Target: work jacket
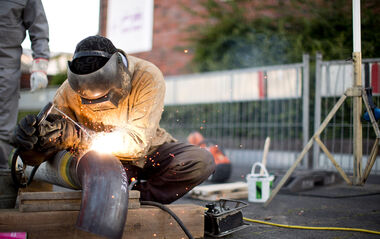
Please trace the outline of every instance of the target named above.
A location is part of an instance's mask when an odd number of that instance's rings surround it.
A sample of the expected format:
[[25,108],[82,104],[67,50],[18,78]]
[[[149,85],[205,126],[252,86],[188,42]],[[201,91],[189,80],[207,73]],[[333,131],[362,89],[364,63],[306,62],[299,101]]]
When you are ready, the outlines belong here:
[[175,140],[171,135],[159,126],[160,121],[164,106],[165,86],[164,78],[160,70],[150,62],[125,54],[128,62],[128,69],[131,74],[131,92],[121,100],[117,108],[100,111],[93,111],[81,102],[81,98],[70,86],[67,79],[58,89],[54,99],[55,106],[81,125],[92,131],[99,132],[106,131],[107,129],[118,130],[122,133],[123,137],[122,141],[124,150],[114,153],[121,161],[127,161],[138,166],[143,167],[147,155],[149,155],[161,145],[167,142],[174,142]]
[[26,34],[26,30],[28,30],[30,41],[31,39],[31,46],[33,53],[33,58],[42,58],[49,59],[50,53],[48,44],[49,40],[49,31],[48,24],[41,0],[0,0],[0,67],[16,69],[20,67],[20,60],[22,52],[22,47],[21,45],[25,38]]

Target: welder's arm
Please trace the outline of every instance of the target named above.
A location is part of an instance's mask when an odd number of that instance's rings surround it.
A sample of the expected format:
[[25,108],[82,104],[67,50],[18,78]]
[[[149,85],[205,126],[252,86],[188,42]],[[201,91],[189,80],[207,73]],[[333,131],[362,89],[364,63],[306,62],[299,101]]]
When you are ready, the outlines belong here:
[[[46,120],[41,123],[38,128],[39,134],[38,147],[43,151],[52,152],[70,148],[74,148],[76,149],[84,147],[89,143],[89,130],[87,129],[81,129],[68,119],[56,114],[50,114],[46,119]],[[82,130],[86,130],[86,133]]]
[[130,99],[134,99],[133,105],[128,112],[127,124],[124,128],[124,137],[123,142],[125,142],[125,147],[126,151],[116,155],[118,156],[128,158],[139,158],[144,157],[149,150],[158,128],[162,113],[164,104],[165,88],[165,83],[161,72],[157,71],[157,74],[153,76],[149,73],[145,72],[140,75],[137,85],[133,85],[132,90],[130,95]]

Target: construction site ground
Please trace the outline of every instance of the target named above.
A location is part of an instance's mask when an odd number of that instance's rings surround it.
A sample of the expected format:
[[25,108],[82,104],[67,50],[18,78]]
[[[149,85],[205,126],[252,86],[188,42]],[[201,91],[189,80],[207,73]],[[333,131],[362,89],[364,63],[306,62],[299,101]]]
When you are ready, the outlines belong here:
[[[316,186],[311,189],[302,192],[288,193],[280,191],[274,198],[268,206],[264,207],[263,203],[254,203],[250,202],[246,199],[240,199],[245,202],[248,202],[248,206],[242,209],[243,215],[246,218],[287,225],[291,225],[313,227],[326,227],[357,228],[371,230],[380,231],[380,176],[371,175],[364,186],[349,186],[344,181],[329,185]],[[246,239],[255,238],[259,239],[274,238],[290,239],[299,238],[332,238],[336,239],[351,238],[380,238],[380,235],[358,232],[335,230],[291,229],[257,223],[246,222],[250,224],[248,227],[223,237],[227,239]],[[243,167],[234,166],[231,177],[227,182],[245,181],[245,175],[249,173],[250,169]],[[187,195],[175,202],[177,204],[190,203],[205,206],[209,201],[196,199]],[[280,175],[285,172],[275,172]],[[209,236],[205,236],[205,238],[214,238]],[[211,184],[206,182],[201,185]]]

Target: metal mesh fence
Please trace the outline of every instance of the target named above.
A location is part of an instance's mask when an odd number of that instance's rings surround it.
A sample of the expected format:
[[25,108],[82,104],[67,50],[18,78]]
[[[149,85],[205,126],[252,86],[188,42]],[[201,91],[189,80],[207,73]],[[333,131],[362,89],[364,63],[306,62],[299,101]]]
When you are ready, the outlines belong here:
[[[201,133],[207,140],[213,142],[223,149],[232,162],[248,166],[257,161],[261,161],[264,144],[267,137],[271,137],[270,151],[267,164],[271,168],[286,168],[290,166],[302,149],[305,140],[308,136],[304,134],[305,126],[304,111],[305,107],[303,98],[302,89],[303,71],[305,63],[248,69],[241,71],[219,72],[210,74],[189,76],[185,78],[167,78],[169,100],[180,96],[181,101],[186,103],[177,102],[173,100],[166,104],[160,125],[178,139],[186,141],[189,134],[196,131]],[[190,85],[197,86],[188,81],[195,81],[202,78],[202,85],[198,85],[201,89],[185,87]],[[222,92],[234,92],[227,100],[225,93],[221,94],[218,89],[222,88],[217,84],[224,84]],[[288,95],[290,97],[276,97],[276,91],[284,95]],[[210,98],[212,102],[199,102],[200,99]],[[204,92],[209,95],[199,95],[199,92]],[[185,94],[189,94],[189,98],[183,99]],[[244,73],[244,81],[240,76]],[[181,93],[184,88],[187,92]]]

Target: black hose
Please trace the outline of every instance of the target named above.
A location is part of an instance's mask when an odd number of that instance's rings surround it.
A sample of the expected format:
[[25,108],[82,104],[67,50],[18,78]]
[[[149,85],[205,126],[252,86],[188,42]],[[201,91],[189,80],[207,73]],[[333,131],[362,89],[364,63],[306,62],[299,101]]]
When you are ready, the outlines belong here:
[[35,174],[39,166],[40,165],[34,166],[28,179],[27,183],[21,183],[16,173],[16,167],[17,159],[19,155],[19,149],[17,148],[14,152],[11,163],[11,173],[12,179],[14,183],[17,188],[24,188],[30,184],[33,180]]
[[140,204],[143,205],[147,205],[154,206],[158,207],[163,210],[170,214],[176,221],[182,229],[189,239],[193,239],[193,237],[191,234],[180,219],[173,211],[164,205],[160,203],[151,201],[141,201]]
[[[16,174],[16,166],[17,158],[19,154],[19,149],[17,148],[14,153],[12,157],[11,166],[11,173],[12,179],[16,187],[23,187],[20,182]],[[25,184],[24,188],[26,186]]]
[[[39,166],[40,165],[34,166],[34,167],[28,180],[27,183],[21,183],[18,178],[16,174],[16,163],[20,152],[19,148],[16,148],[16,149],[13,155],[11,163],[11,174],[14,184],[18,187],[24,188],[31,183],[36,172]],[[52,102],[48,102],[41,111],[37,114],[36,119],[37,117],[37,127],[43,121],[44,121],[49,114],[53,108],[54,106]]]

